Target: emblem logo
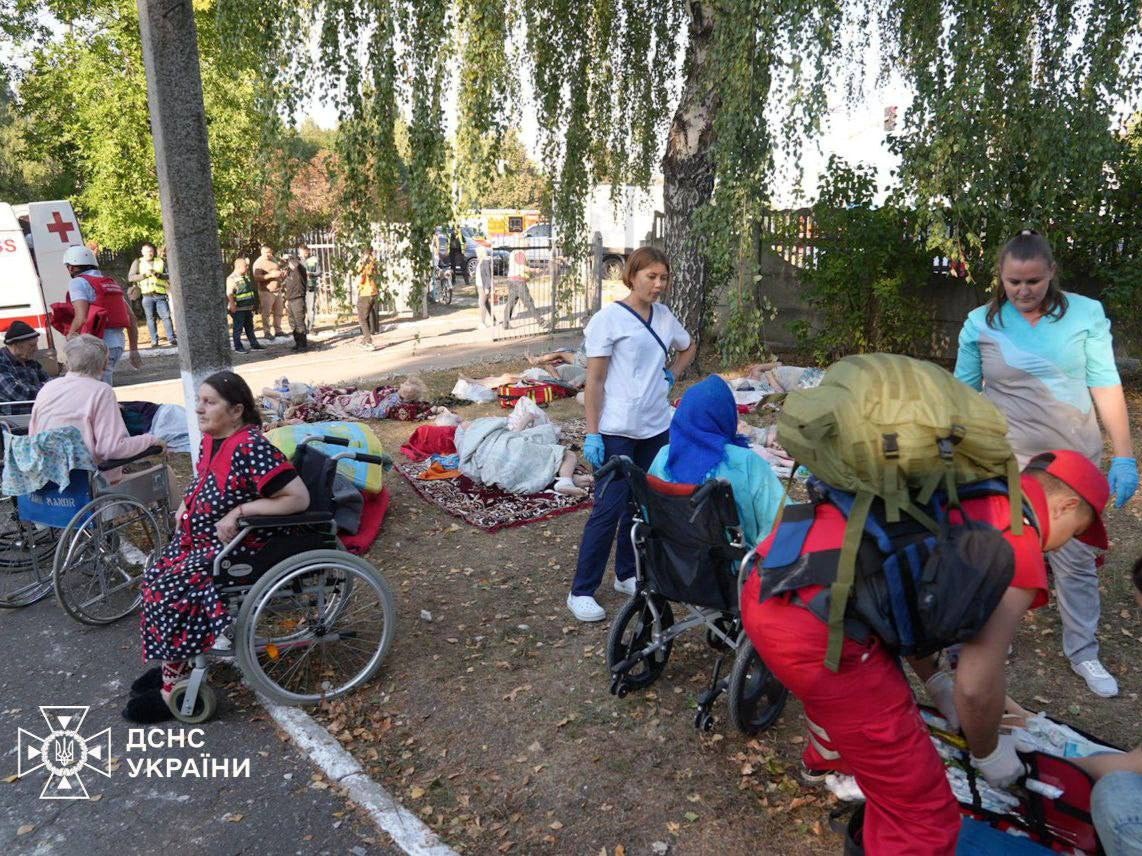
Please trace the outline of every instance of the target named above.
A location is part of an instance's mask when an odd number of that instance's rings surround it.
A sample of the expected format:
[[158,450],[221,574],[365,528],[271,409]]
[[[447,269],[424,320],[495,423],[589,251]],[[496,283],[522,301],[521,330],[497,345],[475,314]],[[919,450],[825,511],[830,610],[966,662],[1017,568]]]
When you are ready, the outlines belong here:
[[48,772],[48,779],[41,793],[41,799],[88,799],[89,795],[80,775],[85,768],[109,778],[111,774],[110,763],[111,741],[109,728],[85,738],[81,733],[82,724],[89,710],[89,706],[40,706],[40,711],[48,726],[48,737],[40,737],[22,728],[18,731],[18,774],[21,778],[41,768]]

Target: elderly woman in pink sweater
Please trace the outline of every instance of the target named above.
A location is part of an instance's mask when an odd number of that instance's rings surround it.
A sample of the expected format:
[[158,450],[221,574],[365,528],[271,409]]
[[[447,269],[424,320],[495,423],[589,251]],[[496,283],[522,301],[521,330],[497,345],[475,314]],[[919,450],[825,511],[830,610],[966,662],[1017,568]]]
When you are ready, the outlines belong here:
[[[64,352],[68,373],[63,377],[52,380],[43,386],[35,400],[30,418],[29,436],[48,430],[70,426],[78,429],[97,464],[110,460],[134,457],[152,446],[163,445],[161,440],[149,434],[130,436],[123,419],[112,387],[101,380],[110,353],[102,339],[83,333],[67,341]],[[105,473],[110,482],[117,480],[112,473]]]

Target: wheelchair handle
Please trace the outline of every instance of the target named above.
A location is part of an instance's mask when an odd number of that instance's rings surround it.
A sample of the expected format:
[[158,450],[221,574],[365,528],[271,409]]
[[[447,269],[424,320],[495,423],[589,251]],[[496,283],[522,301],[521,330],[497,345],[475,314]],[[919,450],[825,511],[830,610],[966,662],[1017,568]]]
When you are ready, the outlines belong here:
[[387,455],[378,456],[353,449],[330,456],[331,460],[337,461],[345,459],[359,461],[368,464],[381,466],[386,470],[390,470],[393,465],[393,461],[391,457]]
[[315,443],[319,442],[332,445],[347,447],[351,445],[350,440],[347,438],[314,435],[306,437],[302,440],[303,444]]
[[594,479],[598,481],[617,470],[621,469],[624,465],[624,462],[629,462],[632,460],[628,456],[615,455],[608,459],[603,466],[594,472]]
[[120,459],[112,459],[106,460],[98,465],[97,469],[102,472],[118,468],[127,464],[140,460],[160,455],[163,451],[163,447],[159,445],[152,445],[139,454],[131,457]]
[[721,484],[721,480],[709,479],[693,493],[690,498],[690,503],[692,507],[696,508],[702,505],[713,491]]

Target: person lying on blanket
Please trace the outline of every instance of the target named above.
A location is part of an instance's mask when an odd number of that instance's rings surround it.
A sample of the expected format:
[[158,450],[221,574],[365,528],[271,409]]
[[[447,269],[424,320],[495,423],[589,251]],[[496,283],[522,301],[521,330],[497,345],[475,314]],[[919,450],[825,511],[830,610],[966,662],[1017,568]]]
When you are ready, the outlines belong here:
[[510,493],[533,494],[545,490],[554,483],[553,489],[558,493],[572,497],[583,497],[593,480],[589,475],[574,475],[578,456],[559,443],[559,428],[548,420],[531,402],[535,412],[523,417],[483,417],[463,423],[456,429],[455,440],[461,473],[476,482],[496,486]]
[[[1131,854],[1142,854],[1142,745],[1129,752],[1096,754],[1073,761],[1097,781],[1091,796],[1091,814],[1102,847],[1108,856],[1127,856]],[[1142,608],[1142,556],[1136,561],[1132,572],[1136,601]]]
[[585,348],[585,343],[580,343],[578,350],[563,349],[543,354],[536,357],[526,356],[530,365],[544,370],[564,384],[577,388],[583,388],[586,378],[587,358]]

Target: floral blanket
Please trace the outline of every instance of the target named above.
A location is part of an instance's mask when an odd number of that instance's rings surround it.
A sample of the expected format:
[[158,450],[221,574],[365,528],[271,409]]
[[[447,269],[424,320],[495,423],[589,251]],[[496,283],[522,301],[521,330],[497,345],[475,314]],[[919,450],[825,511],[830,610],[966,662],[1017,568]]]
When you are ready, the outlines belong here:
[[383,386],[370,390],[321,386],[312,391],[306,401],[293,404],[285,414],[285,419],[315,422],[336,420],[389,419],[412,421],[428,417],[432,405],[423,401],[401,402],[397,387]]
[[[549,519],[587,507],[592,503],[592,490],[583,498],[568,497],[549,489],[533,494],[513,494],[488,485],[477,484],[464,476],[454,479],[426,480],[417,477],[432,464],[432,459],[417,462],[397,462],[394,467],[423,499],[471,525],[490,533],[505,528],[523,525]],[[575,420],[563,426],[563,443],[569,447],[581,448],[585,428],[583,420]]]
[[19,436],[5,435],[2,480],[2,492],[9,496],[27,495],[41,489],[49,482],[54,482],[62,490],[69,486],[73,470],[96,471],[96,466],[79,430],[72,426],[47,430],[33,436]]

